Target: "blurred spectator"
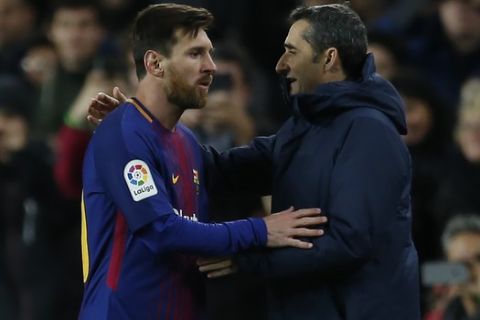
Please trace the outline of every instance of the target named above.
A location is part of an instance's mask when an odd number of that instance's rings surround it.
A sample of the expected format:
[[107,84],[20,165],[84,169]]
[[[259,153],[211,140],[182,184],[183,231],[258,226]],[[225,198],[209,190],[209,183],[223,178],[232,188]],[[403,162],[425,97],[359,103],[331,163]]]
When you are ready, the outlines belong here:
[[220,43],[216,44],[213,57],[217,66],[217,70],[211,87],[209,91],[209,98],[205,108],[197,110],[187,110],[181,120],[197,134],[201,143],[210,145],[221,151],[248,143],[256,134],[256,126],[252,113],[260,116],[255,119],[260,122],[262,114],[262,104],[266,104],[266,98],[260,76],[253,65],[244,48],[234,43]]
[[[263,100],[265,92],[259,82],[258,75],[244,49],[237,44],[220,42],[215,44],[214,59],[217,69],[209,94],[206,106],[202,109],[185,111],[181,120],[195,132],[201,143],[213,146],[222,151],[230,148],[248,143],[256,135],[255,124],[251,114],[254,108],[262,108],[257,103]],[[265,298],[265,292],[261,282],[249,275],[236,274],[225,278],[211,280],[207,281],[207,304],[209,308],[209,318],[219,320],[226,319],[234,320],[246,319],[257,320],[266,319]],[[209,198],[209,218],[214,221],[222,221],[236,219],[254,215],[264,215],[261,199],[257,197],[249,197],[233,195],[224,195],[220,197],[210,193]]]
[[319,5],[336,4],[342,4],[346,3],[346,1],[340,0],[304,0],[300,2],[302,3],[301,4],[305,6],[314,6]]
[[480,319],[480,215],[476,214],[471,216],[460,216],[450,220],[443,235],[442,240],[445,252],[449,261],[466,263],[469,267],[470,273],[470,278],[468,283],[453,288],[454,296],[448,305],[443,316],[443,320],[473,320]]
[[45,136],[52,136],[58,131],[64,119],[66,113],[84,85],[88,72],[92,69],[95,59],[100,59],[99,64],[103,66],[106,60],[98,54],[104,35],[104,30],[101,24],[100,12],[95,2],[84,0],[65,0],[58,2],[52,10],[49,33],[50,38],[56,49],[59,61],[58,67],[54,74],[42,88],[41,98],[34,122],[36,132]]
[[354,10],[357,11],[365,22],[369,30],[385,32],[396,34],[404,30],[415,16],[429,4],[430,0],[351,0],[351,5]]
[[131,22],[137,13],[139,11],[149,4],[153,2],[148,0],[137,0],[133,1],[129,0],[97,0],[103,12],[108,12],[108,15],[104,15],[104,23],[107,29],[111,32],[117,34],[124,34],[129,27]]
[[[0,275],[0,279],[8,279],[7,290],[7,305],[10,309],[8,315],[2,314],[3,310],[0,310],[0,318],[17,320],[65,319],[74,317],[72,310],[79,307],[70,301],[76,296],[65,289],[68,278],[64,276],[76,269],[64,270],[65,265],[59,262],[65,257],[58,256],[62,238],[61,231],[69,231],[69,226],[60,214],[66,208],[56,189],[52,178],[51,155],[44,143],[31,139],[27,115],[32,98],[27,87],[17,79],[0,76],[0,242],[1,246],[0,268],[4,273]],[[81,278],[77,277],[77,288],[81,289],[80,285]],[[68,259],[75,255],[69,254]],[[5,286],[2,282],[0,287]]]
[[454,213],[476,212],[480,212],[480,198],[477,193],[480,189],[480,78],[468,80],[464,85],[462,91],[458,120],[455,130],[455,137],[456,147],[451,153],[448,160],[448,165],[442,176],[442,181],[439,187],[439,191],[435,201],[436,207],[436,216],[439,222],[447,221]]
[[376,71],[385,78],[390,80],[396,73],[402,63],[402,58],[404,55],[404,50],[403,45],[399,39],[387,34],[378,32],[370,32],[368,36],[369,41],[368,44],[368,51],[373,53],[375,59]]
[[26,294],[22,277],[26,266],[22,263],[25,253],[22,243],[22,221],[25,215],[22,211],[22,202],[26,200],[23,196],[26,187],[24,181],[26,177],[25,167],[31,167],[26,161],[31,160],[31,155],[26,149],[28,132],[27,127],[26,115],[30,102],[26,95],[26,91],[21,81],[13,77],[0,76],[0,213],[0,246],[0,269],[2,273],[0,277],[0,286],[5,292],[4,305],[0,312],[0,319],[14,319],[21,309],[29,309],[24,298]]
[[131,92],[133,84],[128,84],[125,79],[126,75],[121,76],[116,74],[113,78],[105,72],[100,70],[93,70],[88,74],[83,87],[67,112],[66,121],[60,128],[57,138],[57,155],[54,169],[55,179],[62,193],[66,198],[80,201],[82,186],[82,179],[81,181],[84,154],[91,136],[91,131],[86,121],[88,107],[91,97],[95,96],[98,92],[107,92],[116,85],[125,88],[126,92]]
[[330,4],[339,3],[348,5],[359,14],[365,24],[370,32],[379,32],[389,34],[398,35],[406,29],[413,19],[429,9],[431,0],[300,0],[300,4],[308,6]]
[[434,213],[434,198],[437,193],[439,184],[445,168],[445,157],[451,144],[451,125],[445,112],[445,108],[438,96],[427,81],[414,72],[402,70],[404,71],[390,79],[405,101],[406,109],[406,116],[408,133],[404,138],[411,154],[413,167],[412,192],[413,234],[417,250],[421,261],[440,257],[442,252],[438,240],[442,232],[443,224],[439,224]]
[[36,12],[29,0],[0,0],[0,74],[7,74],[21,75],[20,62],[25,52],[29,40],[35,33]]
[[457,107],[461,84],[468,78],[480,73],[480,3],[475,0],[439,0],[436,12],[427,18],[416,21],[409,29],[407,33],[409,37],[408,51],[408,57],[420,70],[426,74],[438,93],[452,107]]
[[428,320],[476,320],[480,319],[480,214],[457,216],[451,219],[448,223],[442,237],[442,244],[448,261],[453,262],[466,263],[470,272],[470,278],[468,282],[463,284],[449,286],[442,297],[439,300],[439,306],[428,314],[425,319]]

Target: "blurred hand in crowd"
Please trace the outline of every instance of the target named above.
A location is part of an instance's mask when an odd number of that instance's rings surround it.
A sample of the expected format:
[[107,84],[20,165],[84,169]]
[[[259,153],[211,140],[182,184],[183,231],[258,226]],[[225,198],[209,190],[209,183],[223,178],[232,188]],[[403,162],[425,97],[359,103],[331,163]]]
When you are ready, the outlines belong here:
[[28,132],[28,128],[25,119],[20,116],[14,115],[10,115],[6,113],[0,112],[0,162],[4,163],[8,162],[11,158],[12,154],[23,149],[27,145]]
[[34,85],[40,87],[45,81],[47,79],[52,76],[56,67],[58,62],[58,58],[55,50],[52,45],[47,43],[43,43],[38,45],[32,46],[26,53],[24,58],[22,59],[21,64],[22,69],[29,81]]
[[470,280],[466,283],[451,287],[452,292],[461,298],[466,312],[470,315],[475,314],[480,311],[480,234],[466,231],[452,237],[447,247],[447,256],[449,261],[465,263],[468,267],[470,272]]

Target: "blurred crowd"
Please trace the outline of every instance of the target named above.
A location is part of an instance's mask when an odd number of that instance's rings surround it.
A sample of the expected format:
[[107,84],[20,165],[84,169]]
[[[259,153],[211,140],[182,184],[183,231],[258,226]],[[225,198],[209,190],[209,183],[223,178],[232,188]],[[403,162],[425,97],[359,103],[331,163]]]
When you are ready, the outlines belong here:
[[[137,81],[129,47],[128,32],[134,15],[146,5],[163,1],[134,0],[0,0],[0,320],[76,319],[82,290],[80,239],[81,160],[93,130],[85,120],[90,99],[100,91],[111,93],[113,86],[120,86],[125,93],[133,94]],[[466,283],[440,283],[423,287],[422,308],[425,320],[480,319],[480,0],[351,0],[351,5],[363,19],[369,30],[369,49],[374,55],[378,72],[393,83],[405,101],[408,133],[404,138],[413,159],[413,235],[422,263],[434,260],[459,261],[469,266],[469,277]],[[196,133],[200,141],[222,150],[247,143],[255,136],[273,134],[290,114],[279,88],[274,66],[283,49],[283,42],[288,30],[287,15],[295,6],[333,3],[338,1],[260,0],[200,0],[196,1],[169,1],[205,7],[215,15],[216,21],[209,33],[215,44],[214,58],[218,68],[205,109],[186,111],[181,120]],[[220,308],[229,304],[215,301],[228,299],[225,289],[235,297],[245,296],[261,300],[261,282],[238,275],[225,283],[213,282],[209,284],[212,312],[221,320],[228,311]],[[227,211],[232,219],[246,214],[263,215],[269,212],[268,199],[244,198],[213,199],[212,214],[214,220]],[[261,319],[262,310],[244,309],[237,316],[244,319]]]

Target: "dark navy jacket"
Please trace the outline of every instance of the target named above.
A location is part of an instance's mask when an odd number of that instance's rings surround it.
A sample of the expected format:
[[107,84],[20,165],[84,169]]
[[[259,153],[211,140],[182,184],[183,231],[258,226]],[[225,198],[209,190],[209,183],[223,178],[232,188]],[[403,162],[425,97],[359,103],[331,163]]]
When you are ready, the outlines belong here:
[[314,248],[307,250],[288,248],[252,252],[239,256],[236,261],[242,271],[253,272],[268,278],[270,287],[269,319],[321,319],[420,320],[418,269],[417,254],[411,238],[411,222],[410,197],[411,169],[410,156],[399,134],[407,133],[403,105],[395,89],[375,73],[373,58],[369,55],[364,66],[362,80],[334,82],[319,86],[314,94],[305,94],[294,97],[294,114],[274,136],[255,139],[250,146],[234,149],[221,155],[212,150],[205,152],[212,191],[232,190],[243,193],[272,193],[272,213],[284,210],[291,206],[298,208],[320,207],[329,219],[325,235],[314,240]]

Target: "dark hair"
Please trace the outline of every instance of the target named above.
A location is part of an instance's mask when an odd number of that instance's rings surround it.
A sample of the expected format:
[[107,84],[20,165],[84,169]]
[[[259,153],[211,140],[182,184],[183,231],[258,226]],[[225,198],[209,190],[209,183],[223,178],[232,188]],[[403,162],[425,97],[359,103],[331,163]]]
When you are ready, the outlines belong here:
[[342,64],[343,68],[348,78],[356,78],[360,76],[362,67],[366,57],[368,44],[366,27],[357,14],[346,5],[338,4],[325,5],[297,8],[291,12],[289,20],[292,24],[297,21],[302,19],[310,22],[310,27],[303,36],[306,41],[310,43],[316,54],[314,59],[325,50],[331,47],[337,48]]
[[472,233],[480,235],[480,217],[478,213],[472,213],[464,215],[457,215],[449,220],[442,235],[442,245],[445,252],[450,242],[454,237],[464,233]]
[[401,95],[408,97],[419,99],[426,103],[426,107],[428,108],[432,116],[432,127],[420,144],[423,149],[427,149],[431,152],[444,152],[450,143],[454,116],[450,110],[450,106],[445,104],[434,89],[430,81],[417,70],[403,67],[401,72],[394,75],[390,81],[395,87]]
[[146,73],[144,65],[144,56],[146,51],[152,49],[157,50],[166,56],[170,56],[172,46],[176,43],[175,30],[181,29],[193,37],[195,37],[200,29],[206,29],[213,21],[213,15],[207,10],[203,8],[197,8],[189,6],[169,3],[162,4],[150,5],[139,13],[135,19],[133,26],[132,37],[132,45],[137,75],[139,79],[143,78]]
[[60,10],[75,10],[87,8],[92,10],[95,14],[97,23],[101,25],[105,14],[102,10],[97,1],[93,0],[56,0],[51,3],[49,13],[47,19],[49,23],[53,22],[54,14]]
[[405,44],[401,39],[397,37],[393,37],[389,34],[385,32],[379,31],[373,31],[368,33],[368,39],[369,45],[374,45],[376,44],[384,48],[392,55],[395,60],[396,64],[402,64],[405,56],[406,56],[406,49]]
[[30,93],[31,89],[23,80],[17,77],[8,75],[0,75],[0,113],[23,118],[28,120],[31,112],[34,101],[33,97]]

